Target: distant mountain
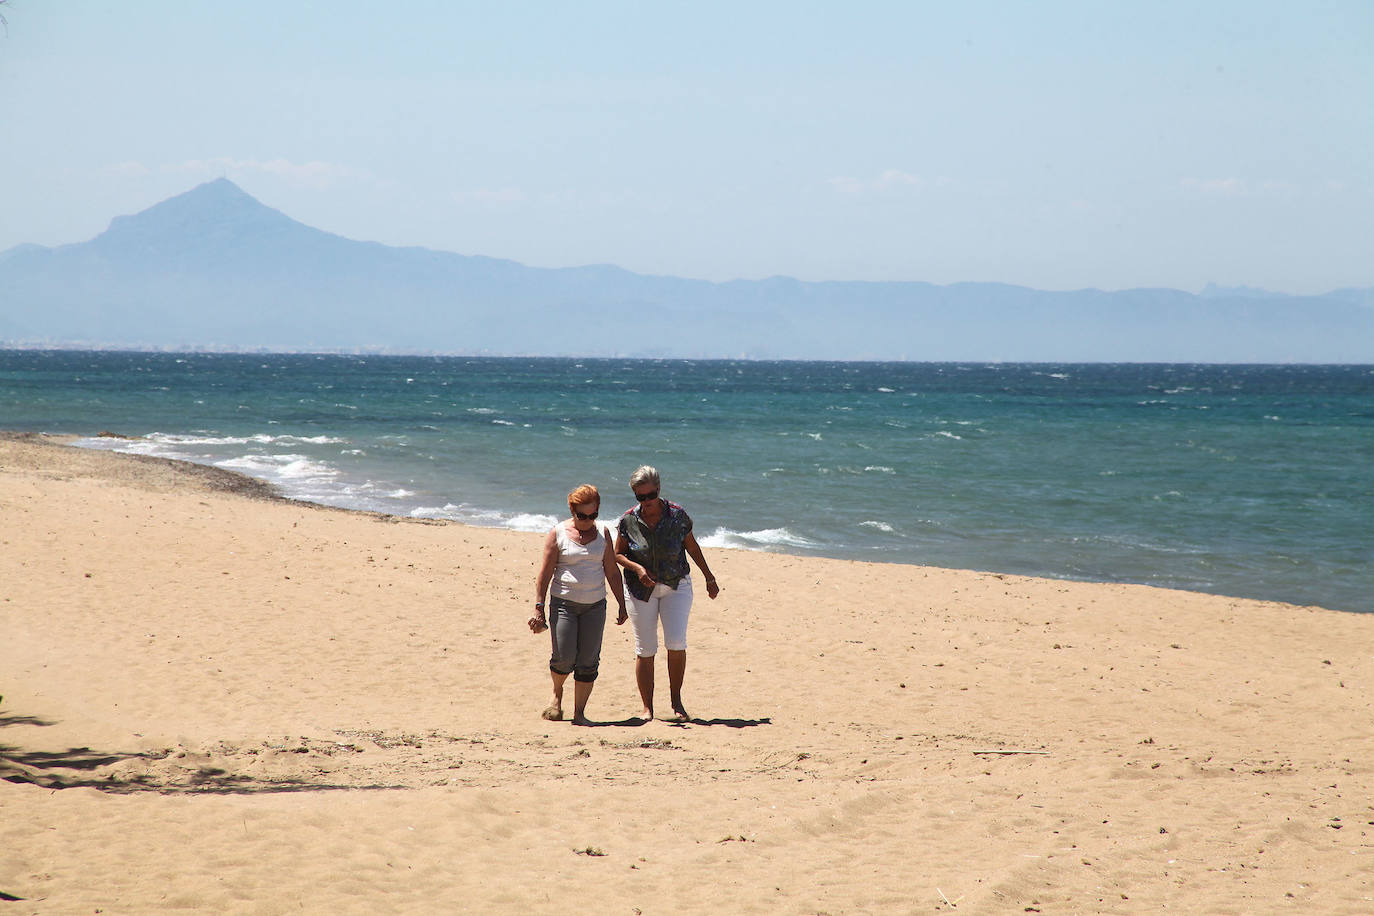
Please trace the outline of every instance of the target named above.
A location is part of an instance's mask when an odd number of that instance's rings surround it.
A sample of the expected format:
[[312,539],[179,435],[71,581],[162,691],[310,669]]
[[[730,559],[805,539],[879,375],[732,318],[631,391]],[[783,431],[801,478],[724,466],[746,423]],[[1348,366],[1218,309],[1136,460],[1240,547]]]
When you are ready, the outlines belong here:
[[10,344],[91,345],[202,349],[356,350],[544,355],[1014,361],[1374,362],[1374,290],[1342,290],[1320,296],[1284,296],[1251,289],[1210,287],[1202,296],[1171,289],[1053,292],[989,283],[805,282],[785,277],[720,283],[636,274],[610,265],[543,270],[504,260],[351,240],[310,227],[260,203],[229,181],[220,178],[130,216],[116,217],[106,231],[88,242],[49,248],[26,244],[0,254],[0,339]]
[[1289,298],[1289,294],[1271,291],[1249,286],[1222,286],[1209,282],[1199,294],[1200,298],[1235,298],[1258,299],[1270,299]]

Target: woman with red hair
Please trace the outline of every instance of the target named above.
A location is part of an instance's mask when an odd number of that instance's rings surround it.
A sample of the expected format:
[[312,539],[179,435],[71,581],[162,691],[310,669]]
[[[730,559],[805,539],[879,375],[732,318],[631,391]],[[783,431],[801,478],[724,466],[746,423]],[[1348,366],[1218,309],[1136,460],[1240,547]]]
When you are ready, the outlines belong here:
[[[600,498],[596,487],[585,483],[568,494],[570,518],[560,522],[546,535],[537,583],[534,615],[527,621],[532,633],[550,631],[552,650],[549,664],[553,685],[553,699],[541,715],[548,720],[563,720],[563,692],[567,677],[572,673],[575,683],[573,725],[589,725],[584,711],[597,676],[607,608],[606,585],[608,580],[619,607],[618,626],[628,620],[622,578],[609,533],[597,526]],[[546,614],[545,594],[549,596]]]

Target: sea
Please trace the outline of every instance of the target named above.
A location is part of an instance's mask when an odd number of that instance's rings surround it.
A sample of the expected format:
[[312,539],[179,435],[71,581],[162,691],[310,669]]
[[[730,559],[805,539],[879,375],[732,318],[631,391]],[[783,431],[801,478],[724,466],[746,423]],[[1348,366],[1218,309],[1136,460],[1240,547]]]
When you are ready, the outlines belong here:
[[581,482],[600,488],[607,522],[633,503],[627,477],[642,463],[660,469],[664,496],[686,506],[703,546],[979,570],[1086,581],[1137,583],[1360,612],[1374,611],[1374,366],[1099,364],[969,364],[0,350],[0,428],[75,435],[80,446],[173,458],[226,468],[268,481],[287,497],[326,505],[540,532],[566,513],[566,493]]

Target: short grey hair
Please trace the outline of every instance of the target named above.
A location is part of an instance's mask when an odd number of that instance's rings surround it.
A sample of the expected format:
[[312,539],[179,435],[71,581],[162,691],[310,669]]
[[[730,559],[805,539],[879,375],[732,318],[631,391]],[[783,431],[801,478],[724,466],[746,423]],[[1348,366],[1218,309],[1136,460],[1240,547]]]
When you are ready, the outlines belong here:
[[656,468],[646,465],[638,467],[631,475],[629,482],[632,489],[647,483],[651,484],[657,487],[661,487],[660,475]]

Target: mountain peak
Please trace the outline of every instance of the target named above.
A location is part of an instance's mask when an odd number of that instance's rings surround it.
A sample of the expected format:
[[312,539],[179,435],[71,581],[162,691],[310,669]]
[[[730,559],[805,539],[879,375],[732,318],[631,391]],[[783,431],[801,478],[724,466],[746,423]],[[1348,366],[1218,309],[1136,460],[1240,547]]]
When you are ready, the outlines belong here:
[[247,200],[257,204],[258,202],[227,177],[220,177],[196,186],[181,194],[169,199],[169,201],[184,198],[196,198],[212,200]]
[[115,217],[106,231],[93,241],[103,247],[160,247],[171,239],[177,240],[178,248],[196,243],[211,244],[248,233],[255,235],[280,232],[289,227],[301,225],[278,211],[264,205],[227,178],[220,178],[202,184],[134,214]]

